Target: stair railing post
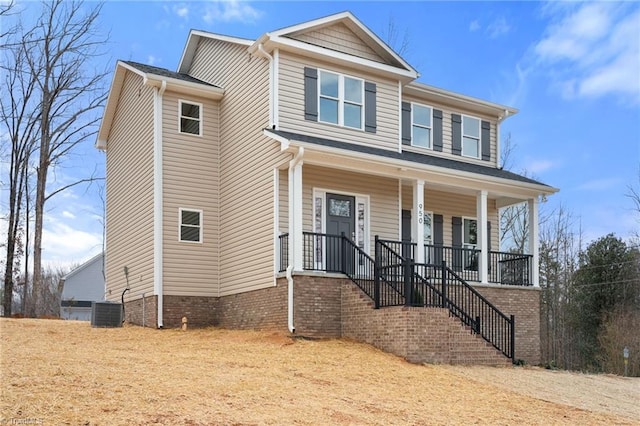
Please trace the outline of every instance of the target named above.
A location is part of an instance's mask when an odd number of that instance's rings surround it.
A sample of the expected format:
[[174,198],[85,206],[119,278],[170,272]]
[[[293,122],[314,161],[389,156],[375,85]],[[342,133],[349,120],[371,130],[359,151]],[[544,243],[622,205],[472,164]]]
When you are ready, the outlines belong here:
[[411,269],[411,260],[408,258],[403,259],[404,267],[404,288],[405,302],[405,306],[412,306],[412,285],[411,280],[412,276]]
[[378,240],[379,240],[379,236],[375,235],[374,260],[374,303],[376,309],[380,308],[380,252]]
[[341,254],[341,258],[340,262],[341,266],[341,273],[345,274],[347,273],[346,264],[346,250],[345,233],[341,232],[340,248]]
[[514,365],[516,361],[515,356],[515,317],[516,316],[512,315],[510,316],[511,334],[510,348],[511,354],[512,362]]
[[441,270],[441,283],[442,301],[441,306],[444,308],[448,308],[447,284],[447,270],[446,261],[444,260],[442,261]]

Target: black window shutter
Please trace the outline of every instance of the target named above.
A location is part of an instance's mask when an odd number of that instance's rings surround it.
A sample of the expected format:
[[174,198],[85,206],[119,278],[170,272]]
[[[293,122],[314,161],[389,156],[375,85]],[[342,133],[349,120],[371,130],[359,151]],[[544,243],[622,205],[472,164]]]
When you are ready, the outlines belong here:
[[430,262],[427,259],[427,263],[433,263],[435,265],[441,265],[443,260],[443,246],[444,242],[443,237],[443,215],[439,214],[433,214],[433,242],[434,246],[433,253],[433,260]]
[[452,217],[452,244],[453,248],[452,253],[452,268],[461,268],[463,263],[462,236],[463,227],[462,224],[462,217]]
[[402,143],[404,145],[411,145],[411,104],[407,102],[402,102],[402,115],[401,119]]
[[462,125],[461,115],[457,114],[452,114],[451,118],[452,124],[452,153],[455,155],[461,155],[462,145],[462,140],[461,123]]
[[487,223],[487,237],[488,245],[487,243],[488,249],[489,253],[490,252],[492,248],[491,245],[492,238],[491,237],[491,223],[489,220]]
[[318,86],[317,82],[318,76],[318,71],[314,68],[304,67],[304,84],[305,92],[304,96],[305,104],[305,120],[318,121]]
[[490,123],[487,121],[481,121],[481,146],[482,160],[487,161],[491,161],[490,148]]
[[376,133],[376,84],[371,82],[365,82],[364,86],[365,90],[365,131],[367,132]]
[[443,138],[442,121],[443,115],[441,110],[433,109],[433,147],[434,151],[443,152]]
[[443,235],[443,215],[439,214],[433,214],[433,241],[434,245],[442,246],[444,244]]

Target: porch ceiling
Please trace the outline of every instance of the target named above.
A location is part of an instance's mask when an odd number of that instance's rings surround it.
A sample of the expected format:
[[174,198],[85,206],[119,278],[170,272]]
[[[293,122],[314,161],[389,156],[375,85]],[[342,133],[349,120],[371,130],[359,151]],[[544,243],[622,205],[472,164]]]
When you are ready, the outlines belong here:
[[429,186],[459,192],[475,193],[481,190],[488,191],[491,198],[496,198],[504,206],[522,201],[542,195],[551,195],[559,190],[534,180],[503,170],[445,158],[410,152],[399,152],[277,130],[265,129],[264,134],[280,142],[282,150],[294,152],[300,147],[304,147],[304,163],[312,164],[409,181],[422,180]]

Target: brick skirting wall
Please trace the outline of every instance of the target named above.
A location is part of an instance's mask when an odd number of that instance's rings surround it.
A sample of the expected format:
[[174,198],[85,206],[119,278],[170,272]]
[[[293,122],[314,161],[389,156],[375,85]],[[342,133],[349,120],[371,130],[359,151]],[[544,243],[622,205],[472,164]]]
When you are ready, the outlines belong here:
[[516,332],[515,341],[515,360],[523,360],[530,365],[539,365],[541,360],[540,343],[540,287],[494,286],[482,286],[478,285],[473,287],[506,315],[514,315]]
[[165,295],[163,298],[163,327],[168,328],[179,328],[182,324],[182,317],[187,317],[188,327],[204,327],[213,325],[217,316],[218,306],[218,298],[214,297],[184,296],[175,296]]
[[[135,300],[125,302],[124,306],[125,308],[125,316],[124,318],[125,322],[141,326],[156,328],[157,326],[157,296],[153,295],[144,298],[144,305],[143,302],[143,298],[141,297]],[[143,323],[143,311],[145,319]]]
[[[445,309],[427,308],[389,307],[375,310],[371,299],[349,280],[338,275],[294,274],[294,315],[295,335],[322,338],[349,337],[403,357],[412,362],[505,365],[510,361],[479,337],[473,334]],[[180,328],[182,316],[186,316],[190,327],[215,326],[234,329],[254,329],[287,331],[287,279],[281,276],[272,287],[223,297],[163,296],[163,326],[167,328]],[[530,364],[540,364],[540,292],[538,288],[501,286],[474,286],[478,291],[507,315],[516,315],[516,359],[521,359]],[[142,299],[125,302],[125,321],[142,326]],[[157,296],[145,297],[145,326],[157,327]]]

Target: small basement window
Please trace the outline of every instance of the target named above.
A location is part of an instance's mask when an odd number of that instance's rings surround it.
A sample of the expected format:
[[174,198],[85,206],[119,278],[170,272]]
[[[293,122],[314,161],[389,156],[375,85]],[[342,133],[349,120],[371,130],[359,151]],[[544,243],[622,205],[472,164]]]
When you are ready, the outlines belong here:
[[198,103],[195,103],[179,100],[179,129],[180,133],[193,134],[198,136],[202,135],[202,105]]
[[179,211],[180,222],[179,237],[179,241],[184,242],[196,242],[198,243],[202,242],[202,211],[200,210],[184,209],[180,208]]

